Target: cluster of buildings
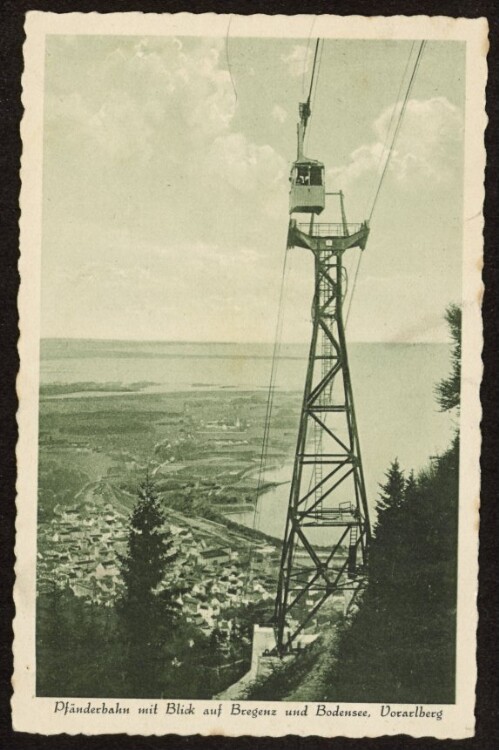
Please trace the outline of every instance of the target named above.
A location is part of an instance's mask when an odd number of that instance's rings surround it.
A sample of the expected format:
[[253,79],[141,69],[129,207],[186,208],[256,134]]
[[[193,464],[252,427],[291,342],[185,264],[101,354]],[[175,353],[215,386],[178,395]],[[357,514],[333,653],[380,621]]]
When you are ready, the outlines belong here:
[[127,543],[126,519],[109,504],[102,506],[87,504],[82,508],[56,506],[52,520],[39,526],[37,558],[37,574],[38,588],[40,592],[58,588],[70,588],[76,596],[85,598],[94,602],[110,606],[118,596],[121,584],[121,578],[118,563],[118,554],[125,554]]
[[[256,544],[253,549],[251,566],[248,545],[235,550],[234,545],[214,546],[214,537],[187,526],[168,523],[165,527],[172,537],[172,563],[157,591],[174,588],[185,619],[209,634],[215,629],[230,636],[233,623],[227,612],[241,606],[274,597],[277,564],[280,552],[271,544]],[[119,565],[119,555],[127,552],[127,519],[110,504],[86,503],[81,507],[56,507],[51,521],[40,525],[38,547],[38,592],[69,588],[78,597],[96,604],[112,606],[120,595],[123,585]]]

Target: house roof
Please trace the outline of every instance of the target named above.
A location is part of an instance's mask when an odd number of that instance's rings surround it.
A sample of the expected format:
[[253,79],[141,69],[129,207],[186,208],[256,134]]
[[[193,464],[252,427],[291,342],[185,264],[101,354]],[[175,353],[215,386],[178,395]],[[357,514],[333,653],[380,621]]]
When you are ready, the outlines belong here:
[[223,556],[223,557],[230,556],[230,550],[222,548],[217,549],[209,549],[201,551],[202,556],[206,558],[211,558]]

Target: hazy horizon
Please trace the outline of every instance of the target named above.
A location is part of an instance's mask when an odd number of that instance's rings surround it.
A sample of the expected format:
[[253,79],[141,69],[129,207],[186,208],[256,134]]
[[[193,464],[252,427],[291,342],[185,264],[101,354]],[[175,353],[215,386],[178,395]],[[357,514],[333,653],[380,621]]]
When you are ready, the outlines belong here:
[[[271,341],[241,340],[237,341],[222,340],[168,339],[124,338],[106,338],[82,336],[42,336],[39,341],[77,341],[100,342],[166,344],[175,344],[218,345],[230,345],[241,346],[245,345],[273,347],[275,342]],[[444,346],[450,345],[451,341],[385,341],[381,340],[375,341],[365,341],[355,340],[347,342],[347,346],[366,345],[386,345],[425,346],[429,345]],[[310,340],[294,341],[288,340],[285,342],[281,342],[279,347],[298,346],[310,346]]]
[[[95,389],[82,391],[81,385],[91,383],[102,389],[98,399],[115,398],[123,400],[141,398],[153,399],[165,393],[224,392],[236,395],[242,391],[260,392],[263,399],[268,394],[272,367],[272,345],[259,342],[252,345],[198,342],[138,342],[81,340],[42,342],[40,365],[40,385],[50,390],[43,397],[59,400],[81,398],[83,410],[89,398],[95,398]],[[434,395],[434,385],[449,373],[451,345],[369,343],[353,343],[349,351],[349,363],[362,444],[369,447],[370,457],[366,465],[373,487],[393,454],[398,453],[400,460],[408,467],[423,466],[428,455],[444,449],[449,442],[452,431],[452,417],[440,411]],[[282,346],[273,380],[274,392],[303,392],[308,362],[308,343]],[[112,383],[130,387],[130,393],[113,393]],[[67,384],[67,391],[50,393],[52,384]]]

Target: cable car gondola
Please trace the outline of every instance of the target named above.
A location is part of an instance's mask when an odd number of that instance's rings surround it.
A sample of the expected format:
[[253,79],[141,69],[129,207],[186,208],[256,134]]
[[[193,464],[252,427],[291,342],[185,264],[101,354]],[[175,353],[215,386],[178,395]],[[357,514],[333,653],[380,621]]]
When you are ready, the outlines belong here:
[[325,192],[324,165],[318,161],[302,157],[302,159],[295,161],[292,167],[290,179],[291,183],[290,200],[290,213],[297,212],[317,214],[321,213],[325,206]]
[[303,142],[308,119],[310,115],[310,105],[308,101],[299,105],[300,122],[298,124],[298,152],[297,159],[292,166],[290,178],[291,185],[289,213],[297,212],[313,214],[320,214],[325,206],[325,192],[324,163],[303,156]]

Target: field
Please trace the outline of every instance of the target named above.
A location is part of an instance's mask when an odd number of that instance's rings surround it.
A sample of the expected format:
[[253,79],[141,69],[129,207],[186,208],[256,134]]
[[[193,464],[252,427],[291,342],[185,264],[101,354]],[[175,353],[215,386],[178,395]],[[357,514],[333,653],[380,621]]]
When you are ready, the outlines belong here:
[[[266,394],[259,392],[232,392],[226,388],[215,391],[158,394],[129,391],[122,393],[95,393],[99,388],[84,383],[84,388],[70,397],[57,391],[41,396],[40,425],[39,516],[41,522],[50,518],[56,505],[71,504],[80,491],[90,484],[105,483],[111,502],[124,509],[130,509],[138,484],[149,474],[168,505],[184,512],[205,502],[216,511],[254,503],[266,407]],[[269,461],[280,463],[291,453],[295,435],[298,401],[296,394],[283,393],[276,397],[268,456]]]

